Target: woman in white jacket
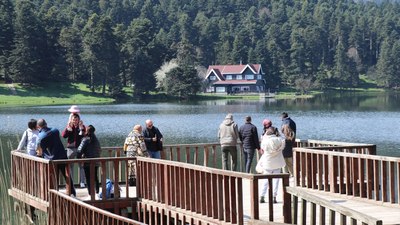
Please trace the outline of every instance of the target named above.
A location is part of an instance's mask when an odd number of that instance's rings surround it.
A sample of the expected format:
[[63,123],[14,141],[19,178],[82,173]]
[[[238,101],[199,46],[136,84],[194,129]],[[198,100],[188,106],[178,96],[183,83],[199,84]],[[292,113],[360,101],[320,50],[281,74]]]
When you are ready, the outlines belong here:
[[[274,174],[281,173],[281,169],[285,164],[282,152],[285,146],[285,139],[279,137],[279,132],[277,128],[270,126],[266,131],[262,139],[261,143],[261,147],[264,152],[259,161],[258,167],[262,170],[260,172],[264,174]],[[277,204],[276,198],[278,190],[279,184],[279,179],[273,179],[273,202]],[[263,186],[261,193],[261,197],[260,202],[263,203],[265,202],[265,197],[268,187],[268,180],[266,180]]]
[[28,129],[24,132],[17,148],[17,150],[21,151],[24,148],[26,148],[26,153],[33,156],[36,156],[36,152],[37,146],[38,136],[39,132],[37,128],[37,120],[33,119],[31,119],[28,123]]

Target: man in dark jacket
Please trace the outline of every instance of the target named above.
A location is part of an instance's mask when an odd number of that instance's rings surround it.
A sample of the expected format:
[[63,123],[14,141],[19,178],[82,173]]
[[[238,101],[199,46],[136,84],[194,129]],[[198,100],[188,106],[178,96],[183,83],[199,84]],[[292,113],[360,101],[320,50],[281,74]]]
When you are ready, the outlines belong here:
[[291,177],[292,175],[293,177],[293,146],[295,145],[296,133],[296,124],[288,115],[288,113],[284,112],[281,115],[282,121],[282,125],[281,130],[285,138],[286,143],[283,151],[283,155],[286,163],[286,165],[283,170],[285,173],[289,173]]
[[156,158],[160,159],[161,155],[160,151],[162,151],[162,141],[163,136],[157,127],[153,126],[153,122],[149,119],[144,123],[146,123],[146,127],[143,131],[143,135],[147,150],[151,158]]
[[[60,138],[60,134],[59,130],[55,128],[51,128],[47,127],[47,123],[44,119],[40,119],[36,122],[39,129],[38,142],[38,149],[42,152],[43,158],[50,160],[56,160],[67,159],[67,155],[64,147],[62,143]],[[66,180],[66,169],[68,169],[65,164],[57,164],[57,173],[61,172]],[[71,191],[71,195],[76,196],[76,192],[74,186],[72,178],[72,173],[70,179]]]
[[250,116],[246,116],[245,120],[245,124],[240,127],[239,132],[239,137],[243,145],[243,151],[244,155],[245,167],[247,173],[250,173],[252,161],[254,156],[255,150],[255,149],[259,150],[260,149],[260,145],[258,136],[257,127],[252,124],[251,122],[251,118]]

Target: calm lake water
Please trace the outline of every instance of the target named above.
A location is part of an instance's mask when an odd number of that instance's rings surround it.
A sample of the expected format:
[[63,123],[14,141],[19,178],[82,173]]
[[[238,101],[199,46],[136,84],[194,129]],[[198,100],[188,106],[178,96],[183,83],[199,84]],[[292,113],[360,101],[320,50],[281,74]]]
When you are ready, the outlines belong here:
[[[400,95],[395,93],[380,93],[368,94],[347,93],[343,94],[327,94],[308,99],[277,100],[273,99],[247,100],[213,100],[192,102],[98,105],[80,105],[82,119],[86,125],[94,125],[102,146],[122,146],[124,139],[135,123],[144,125],[145,120],[150,118],[163,134],[166,144],[181,143],[194,143],[217,142],[217,133],[218,127],[227,113],[233,113],[234,119],[240,126],[244,123],[244,117],[249,114],[261,133],[263,119],[268,118],[277,126],[281,126],[280,115],[283,111],[288,112],[290,117],[297,123],[298,138],[307,139],[327,140],[376,144],[379,155],[393,156],[400,157],[400,140],[399,136],[400,118]],[[55,127],[61,130],[65,128],[69,114],[68,109],[70,105],[60,106],[19,107],[0,109],[0,120],[2,124],[0,131],[0,138],[3,142],[7,139],[11,141],[13,148],[16,148],[20,137],[26,128],[28,120],[32,118],[45,118],[50,127]],[[3,149],[3,154],[5,158],[9,157],[8,149]]]

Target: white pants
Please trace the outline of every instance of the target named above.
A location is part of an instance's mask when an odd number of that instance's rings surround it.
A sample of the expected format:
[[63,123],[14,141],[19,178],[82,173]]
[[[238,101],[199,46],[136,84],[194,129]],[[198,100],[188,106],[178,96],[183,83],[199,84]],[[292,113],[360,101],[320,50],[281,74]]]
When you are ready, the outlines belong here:
[[[273,179],[273,197],[276,197],[278,192],[279,183],[280,179]],[[265,196],[267,192],[268,188],[268,179],[266,179],[262,187],[261,195],[259,196]],[[279,169],[268,170],[264,170],[266,171],[262,174],[276,174],[281,173],[281,168],[277,168]]]

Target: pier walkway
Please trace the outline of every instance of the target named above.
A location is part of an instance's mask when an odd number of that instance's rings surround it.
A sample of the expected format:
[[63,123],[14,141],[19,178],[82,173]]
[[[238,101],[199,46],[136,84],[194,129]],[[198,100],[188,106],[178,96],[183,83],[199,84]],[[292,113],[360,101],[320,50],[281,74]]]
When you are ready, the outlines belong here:
[[[399,182],[400,158],[377,156],[375,145],[307,140],[297,140],[294,152],[295,176],[290,179],[288,174],[265,175],[235,172],[218,169],[221,161],[221,154],[218,144],[169,145],[164,147],[163,160],[158,160],[139,157],[135,159],[137,164],[137,187],[127,186],[127,161],[133,158],[123,157],[122,148],[103,148],[102,158],[91,160],[82,159],[59,161],[49,161],[14,151],[12,155],[12,185],[8,193],[20,204],[27,204],[47,213],[47,224],[217,224],[385,224],[400,224]],[[89,196],[86,188],[77,188],[77,197],[73,198],[69,196],[70,188],[68,183],[64,183],[55,172],[57,165],[87,162],[91,164],[93,174],[95,164],[100,165],[100,172],[101,189],[105,189],[105,178],[114,180],[115,197],[107,200],[104,193],[102,199],[95,195]],[[272,191],[268,191],[265,203],[259,203],[259,191],[265,179],[280,179],[280,189],[276,205],[269,201],[272,197]],[[67,171],[67,176],[73,176],[73,180],[78,180],[77,173]],[[38,176],[31,176],[34,170]]]

